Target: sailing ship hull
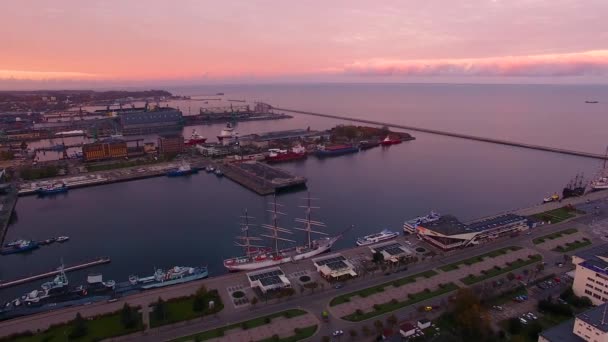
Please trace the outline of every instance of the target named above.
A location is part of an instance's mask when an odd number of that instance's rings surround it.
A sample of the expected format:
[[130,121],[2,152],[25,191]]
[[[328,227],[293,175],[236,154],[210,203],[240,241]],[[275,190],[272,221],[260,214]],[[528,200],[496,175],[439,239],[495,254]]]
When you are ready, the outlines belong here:
[[301,260],[308,259],[324,253],[330,250],[333,245],[340,237],[333,237],[335,238],[328,239],[325,244],[319,245],[316,249],[303,253],[289,256],[285,256],[281,258],[268,259],[257,261],[251,261],[244,258],[244,262],[240,263],[237,261],[231,263],[229,262],[236,259],[231,259],[224,261],[224,266],[231,272],[244,271],[248,271],[284,264],[282,263],[295,262]]

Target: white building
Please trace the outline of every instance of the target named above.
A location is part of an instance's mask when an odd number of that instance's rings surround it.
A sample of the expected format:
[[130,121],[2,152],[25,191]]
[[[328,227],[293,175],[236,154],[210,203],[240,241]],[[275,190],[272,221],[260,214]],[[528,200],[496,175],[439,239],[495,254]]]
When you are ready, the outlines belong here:
[[385,261],[394,262],[398,262],[400,258],[406,258],[406,259],[414,257],[415,253],[409,248],[397,242],[392,241],[374,245],[369,247],[371,252],[374,254],[377,253],[381,253]]
[[577,315],[575,318],[544,331],[539,334],[538,342],[580,342],[584,341],[593,342],[603,342],[608,341],[608,321],[607,304],[603,304]]
[[266,293],[273,290],[278,290],[291,287],[291,284],[283,272],[279,267],[275,267],[271,268],[247,273],[247,277],[252,288],[259,288],[262,293]]
[[353,264],[340,254],[334,254],[312,259],[316,269],[325,279],[333,280],[337,280],[350,277],[356,277],[357,275]]
[[608,244],[604,244],[575,254],[572,258],[572,263],[576,266],[574,279],[572,288],[575,295],[580,296],[585,296],[589,297],[594,305],[599,305],[608,301]]

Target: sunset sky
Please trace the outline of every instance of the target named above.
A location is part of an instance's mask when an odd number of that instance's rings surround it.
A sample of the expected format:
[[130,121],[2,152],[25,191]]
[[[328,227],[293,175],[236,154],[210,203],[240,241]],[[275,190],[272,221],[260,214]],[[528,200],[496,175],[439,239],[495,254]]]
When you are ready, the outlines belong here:
[[10,84],[20,80],[75,80],[81,82],[132,82],[155,81],[195,82],[284,81],[386,82],[451,80],[459,82],[533,80],[548,83],[571,81],[593,83],[608,83],[608,0],[527,0],[323,1],[287,1],[253,0],[244,1],[162,0],[135,1],[131,0],[86,1],[80,0],[21,0],[0,2],[0,33],[2,40],[0,59],[0,83]]

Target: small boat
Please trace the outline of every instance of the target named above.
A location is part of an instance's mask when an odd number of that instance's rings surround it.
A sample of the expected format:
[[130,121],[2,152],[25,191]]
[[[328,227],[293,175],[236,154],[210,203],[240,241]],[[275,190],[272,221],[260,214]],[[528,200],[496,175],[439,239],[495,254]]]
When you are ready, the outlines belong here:
[[560,198],[558,194],[556,193],[553,194],[553,195],[546,197],[543,199],[543,203],[558,202]]
[[399,236],[399,232],[394,232],[387,229],[383,230],[379,233],[368,235],[357,239],[356,244],[359,246],[363,246],[372,244],[387,240],[393,239]]
[[214,172],[216,176],[221,177],[223,176],[223,173],[219,168],[214,171]]
[[183,163],[183,164],[179,166],[179,168],[169,171],[167,174],[168,177],[176,177],[188,175],[198,173],[197,169],[193,168],[187,163]]
[[205,170],[207,173],[211,173],[215,171],[215,168],[212,166],[210,165],[206,167]]
[[401,139],[397,137],[393,137],[389,135],[387,135],[387,136],[381,143],[382,146],[388,146],[402,143],[402,141]]
[[185,140],[184,143],[184,145],[189,146],[194,146],[198,144],[202,144],[206,142],[207,139],[204,137],[198,134],[195,129],[194,129],[190,138]]
[[61,243],[66,241],[70,239],[69,238],[68,236],[60,236],[56,238],[56,242],[57,242]]
[[596,104],[600,102],[593,100],[591,101],[587,100],[589,101],[585,101],[585,103],[590,104]]
[[42,196],[56,194],[60,193],[64,193],[68,191],[68,187],[65,183],[61,182],[62,183],[56,183],[45,187],[41,187],[36,190],[37,194]]

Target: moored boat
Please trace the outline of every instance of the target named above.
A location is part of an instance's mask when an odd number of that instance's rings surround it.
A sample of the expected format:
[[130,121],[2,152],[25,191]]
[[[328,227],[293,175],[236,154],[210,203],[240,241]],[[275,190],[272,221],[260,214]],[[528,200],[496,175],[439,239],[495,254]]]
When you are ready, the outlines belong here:
[[307,159],[307,152],[305,148],[301,146],[295,146],[291,150],[271,149],[269,151],[269,155],[264,159],[269,163],[277,163],[289,161]]
[[553,194],[553,195],[546,197],[543,199],[543,203],[547,203],[559,201],[560,199],[559,195],[556,193]]
[[4,248],[0,249],[0,254],[5,255],[25,252],[33,250],[39,248],[39,244],[37,242],[29,240],[17,240],[6,245]]
[[198,144],[202,144],[206,142],[207,139],[204,137],[198,134],[195,129],[193,129],[191,137],[189,139],[185,139],[184,144],[184,145],[189,146],[194,146]]
[[188,175],[198,173],[197,169],[191,167],[190,164],[186,163],[182,163],[178,168],[170,171],[167,174],[168,177],[176,177]]
[[381,145],[384,146],[388,146],[402,143],[402,141],[400,138],[388,135],[387,135],[383,141],[382,139]]
[[47,195],[51,195],[60,193],[64,193],[68,191],[68,187],[67,186],[64,182],[59,182],[61,183],[56,183],[49,185],[45,187],[40,187],[36,190],[37,194],[43,196]]
[[237,134],[234,130],[234,127],[229,123],[228,122],[224,129],[221,130],[220,135],[217,136],[217,137],[220,142],[224,140],[225,139],[231,139],[235,138]]
[[335,156],[359,152],[359,147],[348,144],[344,144],[340,145],[323,145],[319,146],[315,153],[316,157],[320,157]]
[[160,269],[156,269],[154,275],[146,277],[140,278],[134,275],[129,276],[129,283],[142,289],[149,289],[162,287],[184,283],[196,280],[203,279],[208,277],[208,271],[207,267],[187,267],[175,266],[166,271]]
[[359,238],[355,241],[358,246],[363,246],[372,244],[388,240],[393,239],[399,236],[399,233],[387,229],[383,230],[379,233],[369,235]]
[[428,215],[419,217],[405,221],[403,228],[404,233],[411,234],[416,234],[418,226],[425,224],[431,223],[437,221],[441,218],[440,214],[432,210]]
[[380,146],[381,143],[380,142],[376,140],[369,141],[365,140],[367,141],[360,141],[359,144],[359,148],[363,150],[371,149],[371,148],[375,147]]
[[66,241],[70,239],[69,238],[68,236],[60,236],[55,239],[56,242],[60,242],[61,243]]

